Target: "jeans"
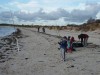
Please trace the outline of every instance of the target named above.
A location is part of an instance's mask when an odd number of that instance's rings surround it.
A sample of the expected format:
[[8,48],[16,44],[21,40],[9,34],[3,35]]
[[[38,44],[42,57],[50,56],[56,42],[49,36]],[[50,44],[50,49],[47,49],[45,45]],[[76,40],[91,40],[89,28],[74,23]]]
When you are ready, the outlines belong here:
[[88,38],[85,38],[84,41],[84,46],[87,46],[87,42]]
[[63,59],[64,62],[65,60],[65,49],[64,48],[60,48],[61,52],[61,55]]

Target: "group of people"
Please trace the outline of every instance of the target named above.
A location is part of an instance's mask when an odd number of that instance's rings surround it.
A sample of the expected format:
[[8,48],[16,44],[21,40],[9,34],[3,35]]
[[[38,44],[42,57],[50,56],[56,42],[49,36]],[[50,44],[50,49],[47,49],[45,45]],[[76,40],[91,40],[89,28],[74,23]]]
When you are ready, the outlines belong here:
[[73,36],[72,37],[68,36],[69,37],[64,36],[60,41],[60,42],[57,43],[60,45],[61,54],[64,61],[65,61],[65,52],[70,52],[71,54],[73,50],[73,46],[72,45],[75,40]]
[[[42,29],[43,33],[45,33],[45,28],[43,26]],[[40,27],[36,28],[38,29],[38,32],[40,32]]]
[[[66,37],[65,35],[60,41],[60,42],[57,43],[61,46],[60,47],[59,49],[61,50],[61,54],[64,62],[65,60],[65,54],[66,52],[71,53],[72,53],[73,50],[75,50],[73,47],[75,43],[74,44],[75,40],[73,36],[72,37],[70,36]],[[78,38],[82,40],[79,40],[82,42],[79,44],[83,44],[81,45],[86,46],[87,45],[87,41],[89,37],[87,34],[82,34],[78,35]]]

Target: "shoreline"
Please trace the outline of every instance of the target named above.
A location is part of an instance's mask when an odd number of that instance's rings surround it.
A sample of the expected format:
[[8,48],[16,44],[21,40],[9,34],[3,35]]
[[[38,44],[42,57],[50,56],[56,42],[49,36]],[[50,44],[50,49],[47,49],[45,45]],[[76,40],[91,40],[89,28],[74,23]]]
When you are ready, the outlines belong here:
[[18,50],[19,51],[17,47],[18,44],[17,43],[18,40],[16,39],[19,38],[20,34],[21,36],[21,31],[18,29],[15,30],[17,31],[10,33],[12,34],[2,37],[0,37],[0,63],[4,62],[10,59],[11,58],[13,58],[9,56],[13,55],[11,54],[15,52],[14,51],[16,52]]
[[8,26],[5,27],[3,26],[1,27],[0,28],[1,28],[0,31],[1,32],[0,35],[1,38],[4,37],[11,35],[12,35],[13,32],[16,32],[16,28],[10,26],[6,27]]

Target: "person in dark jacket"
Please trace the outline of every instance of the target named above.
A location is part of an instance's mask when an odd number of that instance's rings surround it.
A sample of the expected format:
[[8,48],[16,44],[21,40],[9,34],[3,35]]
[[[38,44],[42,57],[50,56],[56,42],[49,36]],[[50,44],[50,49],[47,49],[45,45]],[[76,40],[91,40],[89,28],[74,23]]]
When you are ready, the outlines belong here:
[[65,60],[65,54],[67,46],[67,37],[65,35],[61,40],[61,41],[57,43],[60,45],[61,55],[63,59],[64,62]]
[[45,28],[43,26],[42,31],[43,29],[43,33],[45,33]]
[[38,32],[40,32],[40,27],[38,27]]
[[82,34],[78,35],[78,38],[81,39],[81,45],[82,43],[84,47],[85,45],[86,47],[89,36],[86,34]]

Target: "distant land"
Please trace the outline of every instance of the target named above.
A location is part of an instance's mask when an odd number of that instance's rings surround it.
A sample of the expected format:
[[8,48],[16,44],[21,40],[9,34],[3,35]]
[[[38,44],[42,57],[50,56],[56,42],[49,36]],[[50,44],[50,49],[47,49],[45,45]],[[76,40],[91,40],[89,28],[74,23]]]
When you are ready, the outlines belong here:
[[4,23],[0,24],[0,26],[8,26],[21,27],[32,27],[36,28],[39,27],[43,27],[51,29],[62,30],[69,30],[82,31],[89,31],[100,30],[100,19],[94,19],[90,18],[87,22],[80,25],[72,24],[67,24],[66,26],[52,25],[51,26],[45,25],[46,26],[38,25],[27,25],[21,24],[23,25],[13,24],[8,24]]

